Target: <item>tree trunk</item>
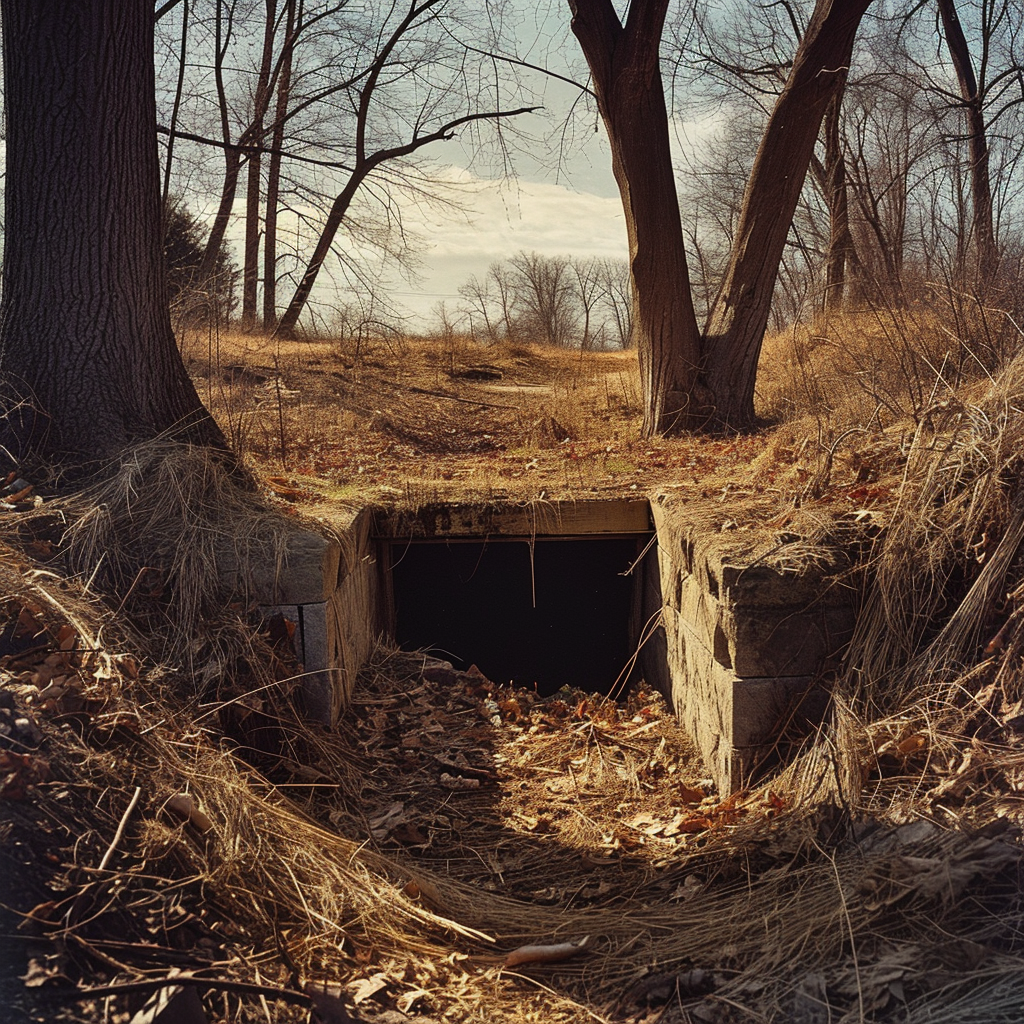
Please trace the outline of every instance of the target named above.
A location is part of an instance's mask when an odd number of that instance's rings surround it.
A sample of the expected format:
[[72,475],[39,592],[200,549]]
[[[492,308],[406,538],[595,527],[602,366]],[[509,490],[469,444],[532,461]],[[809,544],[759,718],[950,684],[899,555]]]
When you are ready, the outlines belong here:
[[746,429],[754,424],[754,385],[761,346],[767,326],[779,265],[824,113],[844,81],[858,25],[871,0],[847,0],[843,3],[818,0],[785,86],[766,127],[747,186],[729,266],[710,313],[704,339],[706,379],[714,397],[716,425],[728,429]]
[[333,203],[305,272],[289,304],[277,325],[275,335],[287,338],[292,336],[300,316],[304,308],[322,265],[330,251],[331,245],[355,194],[370,169],[357,167],[342,192]]
[[846,166],[840,129],[842,97],[845,86],[846,75],[826,111],[824,125],[825,149],[825,189],[830,221],[830,238],[826,265],[825,312],[836,312],[843,308],[846,298],[847,273],[852,270],[856,260],[855,247],[849,221],[849,202]]
[[182,23],[180,40],[178,73],[174,99],[169,126],[161,202],[164,219],[164,226],[166,230],[166,218],[169,212],[170,179],[171,180],[177,124],[183,91],[187,56],[190,4],[189,0],[184,0],[182,7]]
[[277,87],[277,96],[272,133],[271,152],[268,163],[267,187],[265,201],[263,317],[263,330],[271,334],[277,327],[276,291],[277,269],[277,222],[280,190],[281,160],[290,94],[295,25],[295,0],[286,0],[285,29],[285,41]]
[[232,27],[233,7],[229,11],[229,18],[226,33],[223,25],[222,0],[214,0],[216,10],[215,17],[214,72],[224,148],[225,170],[218,209],[213,222],[202,261],[195,275],[200,282],[208,282],[214,275],[223,242],[231,216],[241,165],[241,150],[229,147],[231,142],[230,120],[223,74],[223,64]]
[[127,446],[172,430],[191,440],[226,447],[223,436],[202,405],[184,369],[170,325],[162,244],[153,57],[154,15],[152,4],[119,0],[80,0],[72,5],[49,0],[2,0],[7,165],[2,305],[0,309],[0,369],[9,389],[29,403],[32,411],[7,420],[18,457],[34,456],[78,466],[110,459]]
[[995,238],[986,123],[977,81],[967,42],[953,0],[938,0],[945,38],[958,80],[963,100],[971,159],[971,178],[973,213],[972,233],[977,253],[977,280],[979,284],[991,283],[997,265],[997,248]]
[[[241,325],[243,332],[256,329],[259,255],[259,224],[261,177],[261,161],[259,151],[255,149],[248,161],[244,247]],[[266,0],[263,46],[254,99],[254,113],[250,131],[253,144],[262,145],[265,113],[269,104],[270,75],[276,24],[277,0]]]
[[633,0],[624,27],[609,0],[568,0],[573,15],[572,26],[591,71],[594,90],[612,150],[613,171],[620,191],[627,227],[633,298],[632,340],[638,350],[644,397],[644,437],[701,426],[708,414],[699,386],[700,337],[692,300],[669,142],[668,121],[659,65],[659,46],[668,0]]

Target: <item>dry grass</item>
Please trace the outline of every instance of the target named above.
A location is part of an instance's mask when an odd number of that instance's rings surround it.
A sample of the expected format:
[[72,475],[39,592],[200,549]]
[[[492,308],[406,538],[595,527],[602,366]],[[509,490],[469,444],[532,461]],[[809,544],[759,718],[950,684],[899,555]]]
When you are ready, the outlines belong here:
[[[901,315],[876,325],[851,318],[811,336],[769,343],[761,396],[766,408],[794,413],[771,432],[750,438],[640,442],[635,374],[629,356],[476,349],[455,338],[432,343],[396,340],[339,352],[332,344],[216,339],[216,357],[198,375],[202,391],[265,474],[286,471],[280,487],[309,502],[465,490],[536,497],[539,492],[619,493],[666,484],[717,494],[756,515],[800,501],[803,514],[885,502],[890,524],[876,550],[864,611],[829,722],[790,766],[758,790],[708,812],[708,825],[634,873],[619,865],[606,901],[575,902],[593,870],[576,859],[611,828],[618,805],[642,802],[642,758],[613,760],[613,741],[584,743],[589,725],[572,716],[527,759],[561,777],[567,753],[600,796],[572,804],[591,824],[539,838],[536,854],[561,896],[545,904],[486,887],[468,873],[379,845],[357,812],[373,769],[351,738],[306,727],[290,707],[290,684],[267,641],[242,628],[245,588],[225,596],[211,570],[227,544],[239,564],[276,557],[284,516],[265,512],[215,464],[179,447],[133,452],[105,489],[62,507],[71,524],[71,572],[31,560],[44,520],[9,520],[0,571],[5,623],[29,621],[65,670],[63,695],[32,706],[46,732],[54,782],[37,786],[32,802],[4,805],[7,834],[29,836],[46,821],[66,822],[59,881],[71,906],[26,926],[76,952],[73,976],[163,974],[168,964],[293,988],[311,980],[336,981],[351,996],[362,981],[383,980],[382,1003],[446,1021],[662,1022],[774,1020],[1015,1021],[1024,1013],[1024,926],[1019,829],[1024,801],[1020,681],[1024,665],[1021,472],[1024,372],[1013,363],[984,394],[974,379],[947,388],[940,326]],[[403,713],[417,681],[378,661],[351,730]],[[501,955],[521,943],[577,941],[588,935],[587,953],[561,964],[504,969]],[[489,807],[492,828],[513,828],[501,815],[529,814],[522,765],[506,757],[504,801]],[[168,798],[187,791],[215,824],[207,833],[167,815]],[[467,742],[506,742],[510,713],[500,722],[464,714]],[[235,1002],[222,1013],[236,1020],[299,1020],[300,1011]],[[23,701],[38,691],[33,665],[5,662],[5,684]],[[135,787],[143,794],[108,873],[97,872]],[[213,606],[234,600],[238,607],[198,632]],[[101,586],[122,605],[114,611],[91,596]],[[490,367],[501,379],[459,376]]]
[[[70,824],[81,839],[62,850],[66,915],[31,926],[72,946],[87,976],[125,964],[129,975],[161,976],[169,959],[215,977],[243,978],[295,989],[310,981],[333,982],[350,998],[369,979],[385,985],[377,1000],[452,1021],[702,1021],[832,1019],[923,1021],[1012,1019],[1024,1006],[1018,845],[967,829],[918,820],[923,804],[882,799],[944,771],[905,757],[900,786],[871,773],[871,759],[833,733],[770,786],[715,810],[717,823],[637,875],[624,866],[600,869],[608,887],[602,900],[575,907],[574,895],[595,869],[573,864],[572,849],[588,835],[537,837],[541,878],[562,896],[547,905],[488,890],[441,868],[440,849],[426,868],[409,855],[384,855],[352,815],[333,816],[340,799],[357,803],[367,780],[351,741],[306,729],[292,775],[273,783],[215,737],[158,677],[125,671],[133,662],[112,656],[100,666],[89,646],[116,619],[69,583],[27,576],[24,566],[4,578],[8,609],[26,608],[57,637],[70,609],[82,629],[74,665],[81,732],[59,733],[61,705],[36,712],[47,729],[56,785],[40,787],[33,806]],[[582,790],[590,774],[602,781],[595,803],[577,802],[580,811],[601,821],[617,798],[642,808],[632,781],[607,770],[618,749],[611,721],[594,712],[606,742],[570,745],[579,718],[550,733],[546,757],[573,756]],[[580,941],[587,936],[586,953],[563,964],[503,969],[503,955],[523,943]],[[417,681],[400,672],[365,689],[364,723],[392,705],[410,707]],[[846,814],[874,813],[848,837],[836,802],[837,758],[855,764],[863,785],[846,793]],[[136,786],[143,794],[108,873],[94,871]],[[169,798],[186,791],[215,824],[206,833],[167,814]],[[266,1019],[255,1004],[234,1002],[232,1020]],[[61,798],[71,779],[82,793],[103,793],[100,801]],[[469,741],[492,714],[482,706],[482,718],[462,726]],[[265,769],[280,774],[281,754],[267,760]],[[446,811],[457,815],[460,797],[450,794]],[[911,823],[895,828],[885,821],[908,814]],[[524,776],[508,771],[510,794]],[[948,771],[946,781],[964,782],[964,772]],[[296,1019],[278,1005],[274,1020]],[[999,769],[1021,768],[1004,754]]]

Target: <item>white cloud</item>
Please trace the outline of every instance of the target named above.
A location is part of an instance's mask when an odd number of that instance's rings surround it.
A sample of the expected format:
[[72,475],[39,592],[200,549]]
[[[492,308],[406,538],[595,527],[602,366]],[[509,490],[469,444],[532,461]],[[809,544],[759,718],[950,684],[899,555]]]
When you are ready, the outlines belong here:
[[419,317],[425,316],[438,301],[456,302],[459,288],[472,274],[483,276],[492,262],[501,261],[520,251],[534,251],[549,255],[627,258],[627,238],[620,200],[588,193],[549,183],[493,181],[477,178],[464,169],[449,167],[440,172],[462,191],[464,212],[444,215],[425,209],[410,209],[403,214],[404,226],[424,240],[418,284],[396,283],[393,291],[398,302]]

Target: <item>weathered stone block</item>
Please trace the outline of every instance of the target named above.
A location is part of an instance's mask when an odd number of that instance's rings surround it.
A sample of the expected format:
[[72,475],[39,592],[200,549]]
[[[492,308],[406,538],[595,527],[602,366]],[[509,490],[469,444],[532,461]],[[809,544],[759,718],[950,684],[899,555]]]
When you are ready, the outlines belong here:
[[247,558],[246,580],[239,580],[239,558],[237,550],[227,548],[219,555],[220,573],[226,587],[246,594],[249,600],[258,605],[296,605],[326,601],[338,586],[342,552],[339,541],[309,530],[297,530],[288,536],[276,559],[268,557],[263,561]]
[[350,697],[358,671],[365,662],[380,632],[379,586],[375,548],[370,532],[370,515],[356,515],[338,528],[338,541],[332,541],[310,532],[297,534],[289,543],[287,560],[282,560],[282,570],[264,575],[265,592],[289,596],[290,600],[264,600],[259,611],[265,620],[277,612],[295,624],[294,641],[295,655],[302,665],[301,689],[308,718],[325,726],[334,725]]
[[700,523],[700,517],[655,505],[653,510],[658,532],[664,638],[670,683],[667,689],[679,719],[696,741],[720,790],[726,792],[747,782],[751,771],[768,756],[791,725],[806,727],[824,712],[827,697],[813,685],[838,656],[853,633],[856,591],[848,582],[850,561],[843,550],[780,542],[769,530],[748,530],[724,533]]
[[784,677],[814,674],[834,662],[852,636],[854,617],[852,609],[832,608],[743,609],[735,608],[724,614],[721,634],[727,655],[723,663],[734,670],[739,677]]

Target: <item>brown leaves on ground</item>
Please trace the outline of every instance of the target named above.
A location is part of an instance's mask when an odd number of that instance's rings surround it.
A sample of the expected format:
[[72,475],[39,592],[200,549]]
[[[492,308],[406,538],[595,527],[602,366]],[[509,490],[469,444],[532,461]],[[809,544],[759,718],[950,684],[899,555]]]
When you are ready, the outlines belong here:
[[490,890],[545,904],[607,903],[627,899],[632,888],[698,847],[706,834],[731,828],[746,818],[772,818],[786,806],[777,795],[715,797],[696,754],[659,694],[642,688],[622,704],[596,694],[564,688],[551,696],[490,682],[477,671],[459,672],[446,663],[418,655],[396,653],[376,666],[356,692],[352,714],[345,723],[366,767],[355,791],[346,793],[328,813],[332,823],[367,831],[383,850],[412,856],[419,863]]

